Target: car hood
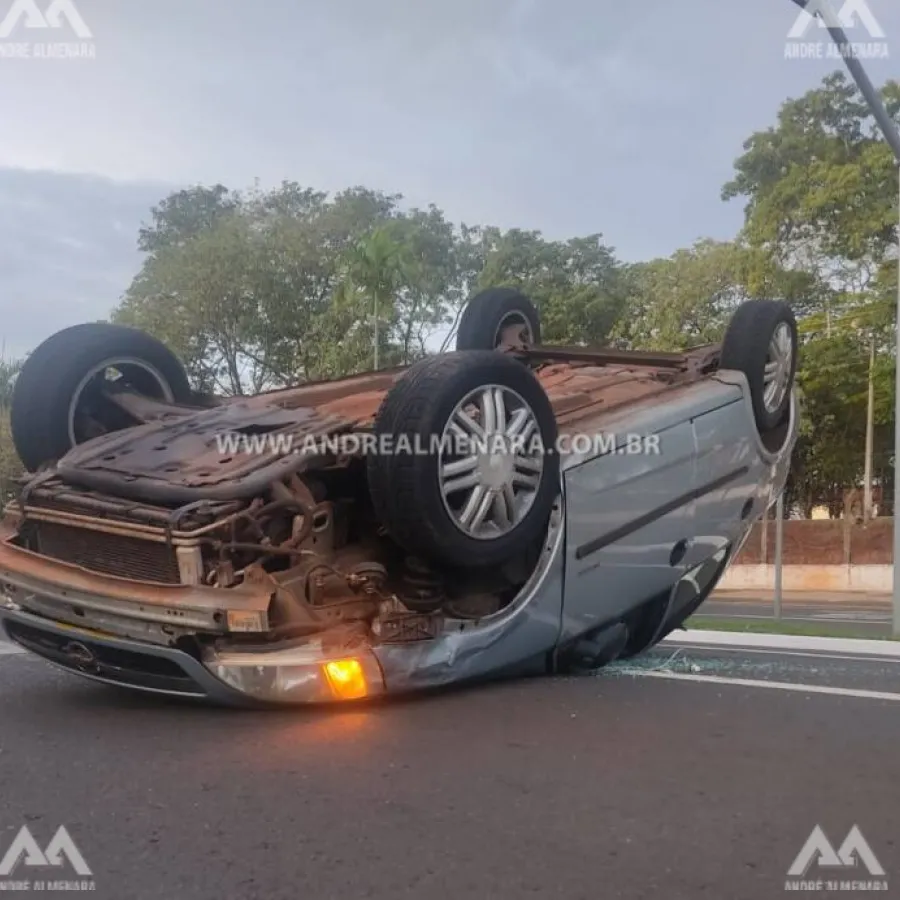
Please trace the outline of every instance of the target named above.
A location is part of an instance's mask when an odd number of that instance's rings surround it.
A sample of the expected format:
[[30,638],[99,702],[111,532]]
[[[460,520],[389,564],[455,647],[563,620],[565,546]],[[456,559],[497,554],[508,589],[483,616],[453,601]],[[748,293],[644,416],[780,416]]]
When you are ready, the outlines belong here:
[[278,405],[261,403],[258,398],[227,403],[211,409],[172,416],[94,439],[74,448],[59,461],[53,473],[67,483],[116,495],[165,504],[210,500],[248,499],[258,495],[275,479],[324,463],[328,456],[315,451],[328,443],[323,439],[353,430],[354,421],[310,407],[286,409]]

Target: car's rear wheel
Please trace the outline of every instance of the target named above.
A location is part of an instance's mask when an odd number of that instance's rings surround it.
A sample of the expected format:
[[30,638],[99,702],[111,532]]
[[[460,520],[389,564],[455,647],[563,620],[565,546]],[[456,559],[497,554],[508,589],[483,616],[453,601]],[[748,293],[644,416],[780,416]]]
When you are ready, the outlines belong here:
[[11,406],[11,427],[15,449],[28,471],[35,471],[45,464],[59,459],[73,447],[91,438],[136,424],[127,414],[108,399],[110,392],[128,390],[165,402],[190,402],[191,392],[183,366],[170,350],[158,340],[137,329],[104,323],[89,323],[64,329],[43,342],[27,359],[15,381]]
[[798,338],[796,321],[790,306],[783,301],[751,300],[741,305],[732,316],[723,341],[720,359],[720,368],[742,371],[747,378],[756,426],[764,434],[780,425],[788,413],[798,359]]
[[504,346],[517,347],[530,347],[541,343],[541,332],[540,317],[534,305],[526,295],[512,288],[498,287],[485,290],[472,297],[468,302],[460,322],[456,343],[456,350],[493,350]]
[[409,553],[451,566],[484,567],[509,561],[543,535],[559,488],[559,458],[555,451],[557,427],[550,401],[532,372],[512,358],[489,351],[454,352],[424,360],[406,374],[386,396],[374,425],[379,448],[391,455],[370,458],[368,466],[369,485],[375,511],[395,541]]

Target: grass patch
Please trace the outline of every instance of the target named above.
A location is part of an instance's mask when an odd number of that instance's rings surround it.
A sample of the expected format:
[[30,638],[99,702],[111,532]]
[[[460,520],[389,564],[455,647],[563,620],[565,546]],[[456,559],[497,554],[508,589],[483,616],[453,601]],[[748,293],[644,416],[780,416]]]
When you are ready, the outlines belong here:
[[0,405],[0,506],[7,501],[13,492],[15,479],[23,473],[23,467],[17,456],[13,443],[9,420],[9,411]]
[[865,639],[870,640],[896,640],[885,625],[885,631],[877,633],[869,629],[859,627],[856,623],[850,622],[840,624],[830,623],[799,622],[786,620],[750,620],[727,617],[704,616],[694,616],[684,624],[688,629],[724,631],[742,633],[777,634],[805,636]]

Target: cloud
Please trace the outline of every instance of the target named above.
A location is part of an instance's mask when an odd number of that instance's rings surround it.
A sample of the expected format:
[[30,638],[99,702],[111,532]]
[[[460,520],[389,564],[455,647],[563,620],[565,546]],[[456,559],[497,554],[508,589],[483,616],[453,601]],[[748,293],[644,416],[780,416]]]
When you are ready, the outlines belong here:
[[[836,60],[785,61],[783,48],[797,11],[788,0],[745,6],[713,0],[650,0],[627,4],[604,0],[458,0],[452,3],[393,0],[320,3],[274,0],[249,6],[244,0],[157,0],[153,3],[76,0],[97,44],[95,61],[0,60],[0,167],[16,203],[1,210],[0,308],[7,338],[26,346],[53,326],[106,312],[140,263],[134,245],[139,220],[166,191],[157,185],[220,181],[233,188],[291,180],[330,192],[356,183],[404,194],[410,203],[440,205],[452,220],[539,229],[554,238],[601,231],[627,260],[666,254],[703,236],[729,238],[741,224],[740,206],[722,204],[719,193],[747,136],[772,123],[784,98],[808,91],[841,64]],[[895,54],[900,53],[900,6],[890,0],[868,0]],[[896,75],[891,59],[866,66],[876,83]],[[68,173],[55,181],[46,172]]]
[[20,356],[59,328],[107,316],[142,264],[136,243],[139,225],[149,218],[150,208],[172,189],[168,184],[121,184],[94,176],[13,170],[0,168],[0,194],[5,200],[0,206],[0,341],[7,355]]

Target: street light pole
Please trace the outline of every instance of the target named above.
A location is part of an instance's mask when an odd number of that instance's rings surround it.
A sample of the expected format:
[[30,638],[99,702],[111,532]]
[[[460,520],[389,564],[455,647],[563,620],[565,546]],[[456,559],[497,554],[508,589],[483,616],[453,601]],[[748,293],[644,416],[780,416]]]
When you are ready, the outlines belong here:
[[777,498],[776,511],[776,534],[775,559],[774,615],[776,620],[781,620],[782,616],[783,584],[783,537],[784,515],[784,492],[782,491]]
[[[893,536],[893,635],[900,638],[900,543],[900,498],[898,494],[900,459],[900,410],[897,405],[900,400],[900,221],[898,221],[898,293],[896,311],[895,340],[895,392],[894,487]],[[900,131],[888,113],[878,92],[872,84],[859,60],[849,52],[840,52],[848,70],[855,81],[893,154],[898,167],[898,204],[900,204]],[[828,0],[790,0],[797,6],[822,17],[833,41],[840,51],[851,46]]]
[[[900,409],[897,404],[900,399],[900,221],[898,221],[898,290],[896,320],[895,393],[895,407],[894,412],[895,426],[893,491],[894,495],[893,514],[893,608],[893,635],[900,638],[900,577],[898,577],[898,562],[900,562],[900,510],[898,500],[898,469],[900,469]],[[900,155],[898,155],[898,210],[900,210]]]
[[374,369],[376,372],[379,368],[379,323],[378,294],[375,290],[373,303],[374,323],[374,345],[373,349],[374,365]]

